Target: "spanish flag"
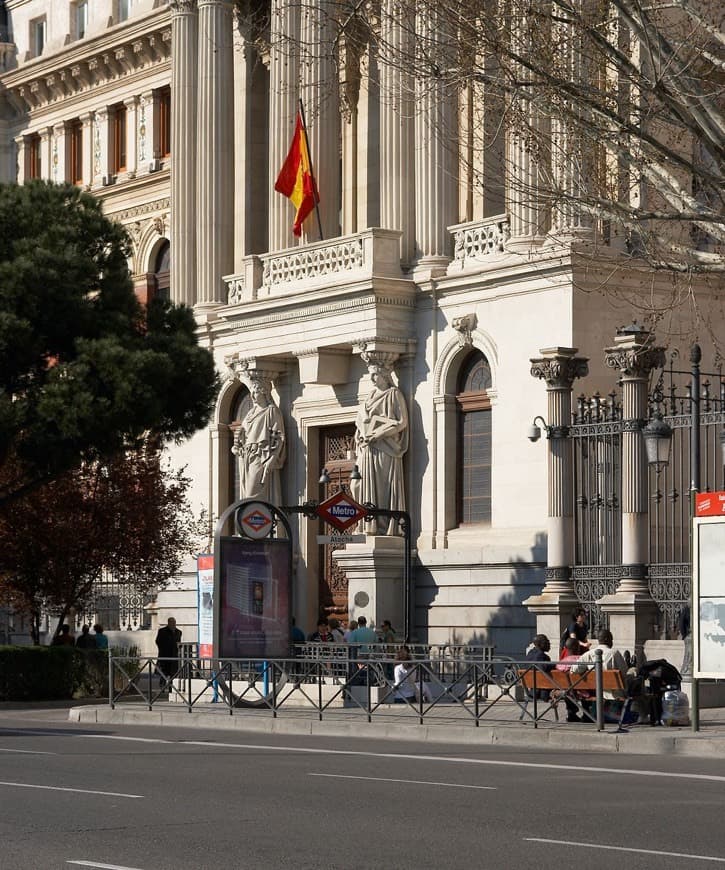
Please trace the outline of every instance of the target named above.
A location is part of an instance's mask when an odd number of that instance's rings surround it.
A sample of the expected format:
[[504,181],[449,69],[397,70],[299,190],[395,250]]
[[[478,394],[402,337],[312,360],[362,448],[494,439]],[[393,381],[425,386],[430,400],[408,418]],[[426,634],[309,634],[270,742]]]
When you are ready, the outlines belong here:
[[275,190],[288,197],[296,208],[293,227],[293,234],[300,237],[303,223],[319,201],[319,197],[312,172],[306,132],[300,112],[298,110],[294,135],[286,158],[275,183]]

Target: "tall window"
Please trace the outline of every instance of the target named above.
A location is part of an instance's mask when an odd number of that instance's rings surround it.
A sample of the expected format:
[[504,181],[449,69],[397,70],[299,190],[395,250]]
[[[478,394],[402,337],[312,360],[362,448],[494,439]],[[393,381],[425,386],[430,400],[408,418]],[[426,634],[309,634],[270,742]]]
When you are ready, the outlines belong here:
[[30,50],[33,57],[39,57],[43,52],[46,40],[46,29],[47,25],[45,15],[41,18],[35,19],[30,22]]
[[117,0],[117,21],[120,22],[127,20],[129,16],[132,4],[132,0]]
[[88,27],[88,4],[87,0],[78,0],[78,2],[71,4],[71,22],[72,28],[71,32],[76,39],[82,39],[86,36]]
[[124,104],[119,104],[111,108],[112,157],[112,170],[114,174],[125,171],[127,164],[127,117],[126,108]]
[[156,296],[166,300],[170,300],[170,243],[165,241],[159,251],[156,260],[154,271],[154,292]]
[[158,101],[158,116],[159,120],[158,133],[158,156],[163,158],[169,156],[171,152],[171,92],[169,86],[157,90],[156,97]]
[[457,399],[458,411],[459,469],[458,492],[458,524],[491,524],[491,488],[492,436],[491,405],[488,393],[491,383],[491,373],[489,363],[483,354],[477,351],[467,358],[460,373]]
[[83,161],[82,138],[82,122],[77,119],[69,122],[69,132],[68,136],[69,144],[68,171],[67,175],[70,181],[74,184],[79,185],[83,183]]
[[42,175],[41,152],[41,138],[39,134],[33,134],[26,139],[26,169],[25,174],[26,180],[35,179],[40,179]]

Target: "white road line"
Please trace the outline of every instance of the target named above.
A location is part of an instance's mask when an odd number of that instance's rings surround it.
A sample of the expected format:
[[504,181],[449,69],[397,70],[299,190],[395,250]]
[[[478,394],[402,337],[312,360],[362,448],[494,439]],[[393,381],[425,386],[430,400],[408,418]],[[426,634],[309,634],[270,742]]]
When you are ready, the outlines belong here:
[[45,785],[32,784],[4,781],[0,781],[0,786],[47,790],[106,796],[129,798],[136,799],[145,797],[143,795],[119,793],[84,789],[80,789],[65,787],[57,787]]
[[569,841],[540,838],[523,838],[525,841],[549,844],[575,846],[597,849],[617,851],[660,856],[684,858],[689,859],[725,863],[725,858],[710,856],[655,850],[650,850],[618,846],[589,843],[581,840],[573,841]]
[[69,860],[65,863],[70,864],[94,868],[100,868],[100,870],[138,870],[138,868],[133,868],[122,865],[114,865],[81,860]]
[[429,781],[423,781],[402,779],[384,778],[360,776],[319,773],[307,773],[311,776],[347,779],[394,783],[429,785],[456,788],[463,788],[485,790],[496,790],[496,787],[472,785]]
[[725,782],[725,776],[718,775],[590,766],[468,758],[462,757],[389,753],[349,750],[321,749],[306,747],[280,746],[261,744],[245,744],[208,741],[174,740],[128,737],[117,735],[92,734],[83,736],[84,740],[90,738],[163,744],[173,746],[196,746],[200,747],[309,754],[336,756],[379,758],[398,760],[429,761],[463,764],[524,768],[592,773],[606,773],[618,775],[695,780],[713,782]]
[[0,748],[0,752],[17,753],[23,754],[44,755],[57,755],[57,753],[44,751],[39,751],[25,750],[4,748]]

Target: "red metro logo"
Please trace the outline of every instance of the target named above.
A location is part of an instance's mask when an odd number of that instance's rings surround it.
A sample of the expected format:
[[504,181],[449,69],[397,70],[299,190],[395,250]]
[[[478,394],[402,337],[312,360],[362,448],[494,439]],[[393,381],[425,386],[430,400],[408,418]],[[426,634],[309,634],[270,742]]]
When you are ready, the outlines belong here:
[[342,532],[359,522],[366,514],[366,510],[347,493],[343,491],[339,491],[318,505],[317,510],[318,516],[338,530]]

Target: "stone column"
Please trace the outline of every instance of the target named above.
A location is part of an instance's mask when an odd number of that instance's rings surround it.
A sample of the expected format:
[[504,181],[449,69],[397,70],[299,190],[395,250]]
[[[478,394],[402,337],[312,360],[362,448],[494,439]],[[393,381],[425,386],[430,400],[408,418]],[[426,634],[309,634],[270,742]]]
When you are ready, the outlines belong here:
[[198,0],[199,25],[198,146],[197,182],[197,307],[215,308],[226,301],[226,288],[221,276],[232,273],[233,259],[233,69],[232,0]]
[[[416,81],[415,148],[415,179],[416,209],[415,214],[416,266],[443,272],[451,259],[452,240],[447,227],[458,222],[457,198],[458,193],[457,96],[444,84],[431,76]],[[447,58],[451,41],[445,30],[445,15],[438,15],[433,6],[428,6],[418,15],[416,33],[425,41],[427,63],[437,62],[443,69],[451,65]]]
[[172,155],[171,178],[171,298],[175,302],[192,306],[196,300],[196,188],[197,144],[197,37],[198,25],[196,0],[170,0],[172,34],[171,107],[171,139]]
[[138,159],[138,121],[139,99],[135,95],[123,101],[126,109],[126,172],[129,178],[133,178],[136,174],[139,168]]
[[271,19],[269,137],[269,252],[275,252],[292,246],[297,243],[292,232],[293,218],[293,208],[288,199],[274,190],[274,183],[286,156],[292,139],[298,104],[296,87],[298,72],[298,59],[296,47],[300,39],[299,6],[286,0],[271,0]]
[[53,127],[47,127],[40,130],[41,148],[41,175],[44,180],[54,181],[54,174],[55,168],[53,160],[54,144]]
[[16,169],[16,183],[23,184],[26,180],[26,144],[24,136],[15,137]]
[[572,389],[574,380],[588,375],[588,359],[577,355],[577,348],[554,347],[541,349],[541,358],[531,358],[531,376],[545,380],[547,391],[547,424],[548,504],[546,582],[541,594],[527,599],[524,604],[537,615],[537,632],[546,634],[555,645],[576,601],[571,574],[574,557],[573,450],[569,434],[572,412]]
[[648,383],[651,370],[665,365],[665,348],[654,346],[654,336],[643,328],[633,326],[618,331],[614,345],[605,350],[605,360],[608,367],[616,370],[621,377],[622,389],[622,552],[621,579],[616,593],[600,599],[598,603],[609,617],[616,645],[623,649],[634,649],[641,663],[644,642],[653,636],[653,626],[656,621],[656,607],[649,592],[647,579],[648,513],[648,487],[646,454],[641,430],[648,416]]
[[381,41],[379,63],[380,93],[380,165],[381,191],[380,217],[382,227],[401,231],[401,261],[406,267],[413,262],[415,254],[415,205],[416,193],[414,185],[415,150],[414,143],[414,84],[412,75],[405,70],[405,60],[411,58],[414,22],[401,20],[400,16],[409,14],[401,9],[396,0],[384,0],[381,15]]
[[81,150],[82,178],[84,185],[92,185],[94,160],[93,155],[93,135],[94,121],[93,114],[89,112],[78,116],[81,123]]
[[52,179],[54,183],[60,183],[71,180],[68,176],[67,167],[67,131],[65,122],[61,122],[53,126],[53,152]]
[[[302,5],[301,44],[304,48],[300,56],[301,76],[301,96],[305,109],[311,161],[320,197],[320,215],[323,239],[336,238],[340,233],[340,194],[341,186],[339,160],[340,150],[340,117],[336,68],[332,61],[333,25],[328,4],[319,0]],[[311,241],[317,241],[319,237],[317,218],[314,212],[305,223],[305,235]]]

